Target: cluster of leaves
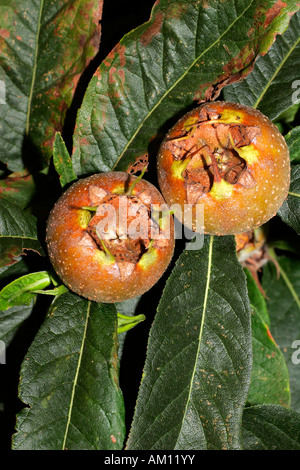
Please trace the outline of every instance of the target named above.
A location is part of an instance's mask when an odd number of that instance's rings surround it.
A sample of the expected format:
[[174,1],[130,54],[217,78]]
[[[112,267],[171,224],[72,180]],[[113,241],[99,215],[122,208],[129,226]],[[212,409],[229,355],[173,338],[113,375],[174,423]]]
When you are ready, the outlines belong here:
[[[100,0],[43,0],[22,4],[21,0],[2,0],[0,8],[1,34],[0,84],[5,84],[5,98],[0,106],[1,153],[0,212],[0,338],[6,345],[6,368],[14,367],[14,351],[23,334],[27,334],[29,349],[21,351],[22,359],[19,389],[20,408],[12,441],[14,449],[236,449],[300,449],[300,366],[297,352],[300,342],[300,260],[299,256],[300,212],[299,206],[300,154],[299,98],[297,88],[300,53],[300,9],[295,0],[285,3],[278,0],[160,0],[154,4],[150,20],[125,35],[98,67],[90,80],[77,116],[72,149],[69,153],[63,137],[69,110],[74,106],[78,81],[98,51],[102,5]],[[268,258],[259,273],[265,297],[252,276],[239,261],[234,237],[205,237],[201,250],[186,250],[178,242],[173,262],[163,279],[143,298],[112,305],[90,302],[70,292],[58,280],[49,263],[44,244],[44,226],[49,210],[64,188],[80,177],[103,171],[124,170],[138,157],[146,153],[150,156],[149,180],[155,180],[155,154],[164,134],[178,118],[198,102],[219,98],[249,105],[260,110],[276,123],[286,138],[291,155],[291,186],[288,198],[275,218],[265,228]],[[125,332],[146,317],[146,320],[131,332]],[[5,399],[1,411],[9,416]]]

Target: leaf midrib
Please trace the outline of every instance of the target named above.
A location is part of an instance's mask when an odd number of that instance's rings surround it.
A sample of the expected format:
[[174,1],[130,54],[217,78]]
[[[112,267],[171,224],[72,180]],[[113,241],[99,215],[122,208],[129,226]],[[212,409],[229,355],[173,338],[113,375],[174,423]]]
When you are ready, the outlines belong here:
[[[197,351],[195,357],[195,361],[192,375],[190,383],[188,398],[187,399],[181,426],[180,430],[178,434],[178,438],[180,436],[182,427],[185,420],[192,393],[192,389],[196,372],[196,368],[198,361],[202,340],[203,331],[206,315],[207,305],[210,286],[210,281],[212,266],[212,260],[213,246],[214,236],[211,235],[210,237],[208,257],[208,262],[206,282],[203,306],[201,323],[199,332],[198,343]],[[177,438],[176,445],[178,441]]]
[[288,53],[275,71],[270,79],[267,83],[266,86],[256,101],[253,107],[255,109],[256,109],[274,80],[275,78],[278,74],[291,54],[300,42],[300,36],[297,41],[295,43],[293,47],[291,47]]
[[[198,56],[194,60],[191,64],[186,70],[162,96],[155,105],[145,117],[141,122],[132,136],[128,141],[122,152],[119,157],[116,161],[112,168],[113,171],[120,161],[138,133],[148,119],[165,98],[190,71],[193,67],[201,58],[205,54],[212,48],[221,41],[221,40],[230,30],[234,24],[242,18],[245,13],[253,4],[253,0],[250,3],[243,11],[217,39],[206,49]],[[122,44],[122,41],[119,43]]]
[[31,109],[33,96],[33,92],[35,84],[36,79],[37,63],[39,48],[39,40],[41,28],[41,22],[42,14],[44,6],[44,0],[41,0],[38,21],[37,29],[35,38],[36,40],[35,45],[36,43],[35,51],[33,68],[32,73],[32,78],[30,90],[28,99],[28,103],[26,119],[25,135],[28,136],[29,132],[30,122]]
[[[286,141],[287,141],[290,153],[291,153],[294,148],[298,149],[300,141],[300,136],[298,136],[296,135],[290,144],[288,142],[291,138],[292,140],[294,134],[291,134],[291,130],[285,137]],[[292,129],[295,133],[300,130],[300,126],[298,126]],[[293,161],[298,157],[296,157],[291,160],[292,161]]]
[[75,390],[77,385],[80,368],[81,364],[86,337],[87,332],[87,328],[90,315],[91,302],[90,301],[88,302],[86,318],[83,334],[81,345],[79,352],[79,356],[73,384],[71,396],[69,409],[64,437],[62,446],[62,450],[65,450],[66,443],[68,435],[71,419],[72,412],[74,403],[75,394]]
[[278,266],[281,274],[287,286],[299,309],[300,311],[300,300],[288,276],[284,270],[281,264],[278,261]]
[[[275,423],[270,421],[268,421],[263,417],[260,421],[258,417],[259,424],[262,422],[268,426],[270,428],[278,430],[279,432],[285,436],[288,440],[293,442],[294,443],[299,444],[297,440],[295,440],[280,427]],[[251,430],[251,431],[255,437],[259,439],[261,443],[265,446],[266,449],[270,449],[269,448],[268,444],[264,442],[264,437],[265,433],[263,436],[259,435],[259,437],[257,432]],[[257,405],[254,407],[271,406],[279,406],[277,405]],[[259,425],[258,427],[255,429],[260,429]],[[246,427],[244,428],[248,431]]]
[[0,234],[0,239],[9,238],[18,238],[23,240],[24,239],[28,240],[39,241],[37,237],[33,237],[24,235],[4,235]]
[[[29,284],[27,284],[23,287],[19,287],[19,289],[13,294],[9,297],[8,303],[14,302],[15,299],[22,296],[25,293],[30,293],[41,285],[48,281],[50,284],[51,280],[51,279],[48,273],[46,272],[45,272],[43,277]],[[30,273],[27,277],[32,275]]]

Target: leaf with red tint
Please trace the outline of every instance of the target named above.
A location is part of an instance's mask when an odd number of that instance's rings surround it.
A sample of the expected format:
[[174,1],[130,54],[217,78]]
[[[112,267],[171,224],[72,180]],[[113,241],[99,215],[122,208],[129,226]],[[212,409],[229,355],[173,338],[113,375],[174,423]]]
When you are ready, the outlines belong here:
[[300,10],[291,19],[288,29],[281,35],[277,35],[276,39],[266,54],[257,58],[254,70],[242,81],[231,85],[224,90],[224,96],[227,101],[238,102],[258,109],[272,120],[276,119],[285,111],[292,107],[297,101],[297,88],[299,75],[300,59],[300,39],[299,35],[300,21]]
[[204,1],[161,0],[155,3],[150,20],[125,36],[98,68],[88,87],[82,106],[78,113],[74,137],[73,162],[76,173],[80,176],[113,169],[125,170],[140,156],[146,153],[153,158],[164,134],[181,115],[197,101],[216,99],[223,87],[245,76],[250,72],[256,57],[261,51],[262,40],[271,41],[275,31],[281,31],[290,14],[300,8],[292,0],[289,7],[274,9],[278,1],[270,0],[263,2],[256,0],[222,1],[210,0]]
[[60,133],[58,132],[55,137],[53,148],[53,162],[56,170],[59,175],[60,179],[60,183],[63,189],[67,184],[72,182],[78,178],[72,168],[72,162],[64,141]]
[[299,10],[299,2],[296,0],[277,0],[267,11],[265,18],[264,26],[268,32],[263,39],[262,43],[260,45],[260,49],[262,54],[266,53],[274,41],[276,34],[280,33],[281,34],[285,31],[289,24],[289,20],[294,13]]
[[0,267],[6,266],[15,263],[18,257],[26,252],[23,250],[32,250],[37,252],[42,255],[45,254],[38,239],[37,228],[37,220],[33,215],[29,214],[22,210],[16,205],[3,198],[0,202]]
[[35,193],[35,183],[32,175],[25,172],[20,173],[13,173],[9,175],[6,179],[0,180],[0,200],[5,199],[10,201],[14,203],[23,210],[27,207]]
[[98,51],[103,0],[29,0],[25,2],[18,0],[2,0],[0,7],[1,28],[0,47],[1,51],[0,68],[0,86],[3,85],[4,103],[0,105],[1,136],[0,134],[1,150],[0,160],[5,163],[11,171],[21,171],[25,168],[44,167],[51,157],[55,132],[61,130],[65,119],[66,113],[71,104],[81,74]]

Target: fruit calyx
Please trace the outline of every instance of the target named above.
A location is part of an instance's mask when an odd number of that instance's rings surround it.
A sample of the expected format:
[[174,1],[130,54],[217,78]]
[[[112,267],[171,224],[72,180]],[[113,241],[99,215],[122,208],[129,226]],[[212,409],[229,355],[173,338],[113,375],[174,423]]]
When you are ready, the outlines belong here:
[[165,146],[172,154],[174,161],[172,167],[174,176],[185,180],[187,203],[196,204],[200,197],[208,193],[219,199],[226,198],[230,196],[235,185],[239,185],[249,189],[257,185],[249,166],[257,157],[253,143],[260,132],[259,126],[246,126],[240,122],[242,117],[238,111],[225,110],[221,113],[202,108],[198,114],[187,119],[176,134],[166,141]]
[[120,191],[108,191],[93,185],[89,186],[89,194],[90,206],[80,208],[90,212],[90,219],[87,224],[83,235],[82,242],[85,246],[89,245],[97,248],[102,255],[103,261],[107,264],[117,264],[122,279],[130,275],[139,263],[142,269],[145,263],[148,265],[150,261],[154,261],[156,248],[165,246],[168,242],[163,232],[159,218],[152,216],[157,212],[152,210],[152,197],[148,189],[138,192],[136,187],[143,175],[143,171],[140,176],[134,179],[127,189]]

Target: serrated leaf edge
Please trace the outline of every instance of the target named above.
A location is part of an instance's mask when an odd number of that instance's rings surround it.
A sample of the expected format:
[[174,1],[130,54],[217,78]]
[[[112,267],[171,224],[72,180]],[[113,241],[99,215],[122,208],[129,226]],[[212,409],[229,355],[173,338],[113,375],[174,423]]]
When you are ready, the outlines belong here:
[[44,6],[44,0],[41,0],[38,21],[38,25],[36,33],[36,43],[34,59],[33,70],[30,90],[29,94],[27,112],[26,116],[26,120],[25,135],[28,136],[29,132],[30,122],[31,108],[35,83],[37,66],[37,62],[39,49],[38,43],[39,45],[38,39],[40,35],[41,25],[42,14]]
[[75,395],[75,391],[77,384],[79,375],[80,367],[82,359],[84,347],[87,332],[87,328],[90,315],[91,302],[89,301],[88,303],[86,319],[83,334],[81,345],[79,352],[79,356],[76,370],[71,394],[70,403],[67,419],[66,428],[63,441],[62,450],[66,449],[66,443],[70,424],[74,401]]
[[254,110],[255,109],[259,106],[259,104],[262,100],[263,97],[269,88],[269,87],[273,82],[276,76],[284,65],[287,60],[290,56],[293,51],[298,45],[300,42],[300,36],[297,41],[295,43],[291,48],[288,53],[280,64],[280,66],[276,69],[274,73],[266,85],[263,91],[258,98],[253,106]]
[[300,300],[295,290],[286,273],[283,269],[279,261],[278,264],[281,276],[282,276],[289,290],[297,305],[300,311]]
[[[190,399],[192,391],[192,387],[194,380],[196,369],[196,364],[198,360],[201,346],[201,343],[206,311],[207,306],[208,296],[210,285],[210,279],[212,267],[212,258],[213,246],[214,236],[210,236],[209,248],[208,257],[208,264],[207,271],[206,284],[204,298],[201,323],[199,332],[199,336],[197,352],[195,356],[195,364],[191,378],[189,392],[186,404],[182,421],[182,426],[185,419],[189,403],[190,403]],[[180,435],[182,427],[181,428],[178,435]],[[175,447],[176,449],[176,444]]]
[[[208,47],[197,56],[194,60],[181,76],[176,80],[172,86],[170,86],[147,115],[145,117],[141,122],[132,136],[128,141],[126,145],[118,158],[113,166],[112,171],[115,169],[130,145],[142,127],[148,119],[164,99],[190,71],[193,67],[201,58],[205,54],[212,48],[220,42],[225,35],[229,32],[233,25],[243,17],[245,13],[252,5],[253,1],[250,2],[250,3],[243,11],[238,17],[236,17],[234,21],[230,23],[229,27]],[[121,46],[123,41],[120,41]]]

